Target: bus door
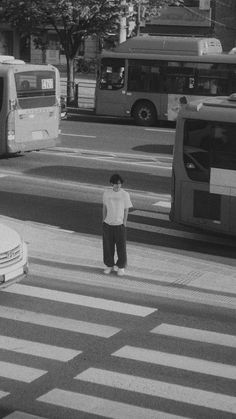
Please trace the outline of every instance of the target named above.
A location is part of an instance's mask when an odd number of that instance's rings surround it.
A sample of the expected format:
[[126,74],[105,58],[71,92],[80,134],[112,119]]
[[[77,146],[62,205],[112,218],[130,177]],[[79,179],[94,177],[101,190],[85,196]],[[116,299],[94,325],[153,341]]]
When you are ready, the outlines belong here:
[[6,78],[1,75],[0,76],[0,155],[5,154],[6,152],[6,130],[7,126],[6,125],[6,121],[8,110],[8,105],[7,107],[8,99],[7,101],[6,82]]
[[[182,222],[207,227],[212,230],[221,231],[230,233],[232,227],[230,213],[232,209],[232,202],[236,212],[236,147],[234,139],[236,135],[236,128],[232,126],[234,133],[228,129],[230,124],[227,124],[227,134],[222,134],[225,128],[224,123],[212,122],[197,120],[186,120],[184,129],[183,162],[186,176],[183,176],[179,186],[180,188],[179,192],[181,197],[180,208],[180,217]],[[234,228],[234,234],[236,231],[236,222]],[[234,191],[232,188],[232,181],[234,184]],[[234,153],[232,147],[235,148]]]
[[56,89],[55,71],[51,70],[29,70],[27,71],[19,71],[15,72],[15,81],[17,100],[16,106],[10,112],[8,119],[8,145],[8,152],[13,152],[24,151],[43,148],[45,146],[55,145],[55,140],[58,136],[59,118],[59,104],[57,104]]
[[97,83],[96,92],[96,113],[101,115],[120,116],[126,116],[126,111],[125,113],[127,99],[126,95],[125,84],[125,60],[117,58],[103,58],[101,62],[100,76]]

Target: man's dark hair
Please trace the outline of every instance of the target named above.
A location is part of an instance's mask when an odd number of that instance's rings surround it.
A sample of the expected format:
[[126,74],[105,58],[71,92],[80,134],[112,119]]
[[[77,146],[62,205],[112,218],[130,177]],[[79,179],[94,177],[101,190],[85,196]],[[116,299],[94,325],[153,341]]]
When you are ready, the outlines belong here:
[[124,182],[122,178],[119,174],[113,174],[110,178],[110,183],[113,184],[117,184],[119,181],[122,185]]

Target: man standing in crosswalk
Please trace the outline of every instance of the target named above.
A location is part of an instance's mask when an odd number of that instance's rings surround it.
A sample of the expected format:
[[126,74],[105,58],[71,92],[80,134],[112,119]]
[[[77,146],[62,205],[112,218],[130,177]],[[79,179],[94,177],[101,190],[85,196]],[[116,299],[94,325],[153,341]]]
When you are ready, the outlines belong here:
[[[103,273],[108,274],[112,272],[112,270],[117,271],[118,276],[123,276],[125,272],[124,269],[127,264],[126,237],[126,226],[129,210],[132,206],[129,193],[122,188],[123,184],[123,178],[118,174],[113,174],[110,179],[111,186],[112,187],[104,191],[103,198],[103,260],[106,267]],[[114,261],[115,249],[117,253],[117,262]]]

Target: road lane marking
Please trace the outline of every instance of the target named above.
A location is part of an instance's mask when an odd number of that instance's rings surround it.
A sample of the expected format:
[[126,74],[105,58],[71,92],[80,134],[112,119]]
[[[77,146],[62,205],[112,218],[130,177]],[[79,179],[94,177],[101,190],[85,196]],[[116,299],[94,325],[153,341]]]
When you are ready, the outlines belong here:
[[144,128],[145,131],[156,132],[171,133],[173,133],[174,135],[175,131],[174,129],[170,130],[172,129],[167,129],[151,128]]
[[[129,216],[135,215],[136,216],[152,219],[163,220],[165,220],[169,222],[169,216],[170,215],[157,212],[141,210],[135,210],[131,212],[130,211]],[[155,205],[154,203],[153,205]]]
[[0,361],[0,377],[4,377],[5,378],[23,382],[28,383],[32,382],[48,372],[47,371],[33,368],[16,364],[7,362]]
[[96,397],[55,388],[37,399],[37,401],[43,402],[88,413],[108,418],[117,419],[163,419],[182,419],[182,417],[163,412],[161,412],[147,408],[140,407],[120,402],[108,400],[108,399]]
[[14,411],[14,412],[6,416],[4,416],[4,419],[46,419],[46,418],[39,416],[32,415],[24,412],[18,411]]
[[132,304],[124,303],[117,301],[87,296],[65,292],[42,288],[38,287],[34,287],[21,284],[13,284],[12,286],[3,290],[3,292],[6,292],[48,300],[75,305],[90,307],[95,309],[99,309],[126,314],[143,317],[145,317],[154,312],[158,309]]
[[124,374],[111,371],[94,368],[89,368],[76,376],[75,379],[106,386],[118,389],[140,393],[147,395],[166,399],[198,406],[202,406],[208,408],[236,414],[236,408],[235,397],[208,391],[160,381],[145,378],[132,375]]
[[175,238],[176,237],[180,238],[187,239],[209,243],[219,244],[223,244],[227,246],[231,246],[235,247],[235,241],[228,238],[224,239],[224,238],[210,235],[206,235],[199,233],[193,233],[185,231],[177,230],[170,228],[161,227],[148,224],[145,224],[129,221],[127,223],[128,228],[153,233],[161,234]]
[[79,134],[75,134],[63,133],[61,131],[60,135],[64,136],[77,137],[92,138],[97,138],[96,136],[92,135]]
[[78,351],[52,345],[45,344],[38,342],[14,338],[6,336],[0,335],[0,349],[12,351],[19,353],[22,353],[35,356],[40,357],[51,359],[59,361],[66,362],[72,359],[78,355],[82,353],[82,351]]
[[151,330],[151,333],[163,335],[171,337],[186,339],[196,341],[218,345],[226,346],[229,347],[236,348],[236,336],[231,335],[227,334],[223,334],[210,331],[191,328],[162,323],[162,324],[158,326]]
[[156,206],[160,206],[161,207],[170,209],[171,207],[171,202],[169,201],[158,201],[152,205]]
[[55,316],[47,314],[34,312],[30,311],[7,307],[0,306],[0,318],[3,318],[21,322],[63,330],[105,338],[109,338],[117,333],[119,333],[121,329],[109,326],[86,322],[63,317]]
[[112,356],[133,360],[150,363],[158,365],[162,365],[167,367],[176,368],[188,371],[204,374],[220,377],[228,379],[236,380],[236,366],[209,361],[204,360],[196,358],[172,354],[143,348],[135,347],[127,345],[123,347],[119,350],[113,353]]
[[[122,158],[124,157],[118,156],[93,154],[87,155],[66,152],[59,151],[57,152],[55,147],[55,150],[53,150],[53,156],[58,156],[76,159],[92,160],[99,161],[111,162],[114,164],[125,165],[151,168],[160,169],[167,171],[172,172],[172,163],[169,163],[157,164],[161,162],[156,162],[152,160],[150,161],[142,161],[141,159],[137,161],[132,161],[131,159],[125,160],[125,156],[123,161]],[[42,150],[41,149],[40,154],[52,155],[52,151],[48,150]],[[164,175],[162,176],[166,176],[168,175]],[[166,166],[163,165],[166,164]]]
[[0,391],[0,399],[1,399],[9,395],[11,393],[8,392]]

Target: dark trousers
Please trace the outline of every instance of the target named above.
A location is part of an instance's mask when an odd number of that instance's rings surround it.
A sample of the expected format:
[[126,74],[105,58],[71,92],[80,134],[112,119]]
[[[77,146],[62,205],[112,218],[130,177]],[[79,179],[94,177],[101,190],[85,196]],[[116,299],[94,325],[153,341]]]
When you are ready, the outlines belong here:
[[[116,225],[116,226],[105,224],[107,223],[103,222],[103,260],[105,265],[112,268],[115,264],[120,268],[124,268],[127,263],[126,240],[126,229],[124,225]],[[116,263],[114,262],[115,249],[117,252],[117,256],[118,258]]]

